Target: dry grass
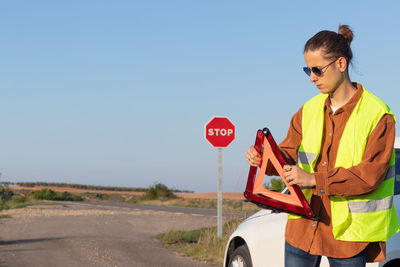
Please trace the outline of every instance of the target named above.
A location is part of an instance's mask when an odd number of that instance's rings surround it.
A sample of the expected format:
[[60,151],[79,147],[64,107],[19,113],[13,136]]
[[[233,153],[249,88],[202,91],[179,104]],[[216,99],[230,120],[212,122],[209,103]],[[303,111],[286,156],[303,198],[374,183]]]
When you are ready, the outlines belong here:
[[[176,193],[177,196],[187,199],[217,199],[217,193],[215,192],[210,192],[208,193]],[[238,200],[243,200],[245,199],[243,193],[235,192],[224,192],[222,193],[223,199]]]
[[[25,187],[19,186],[9,186],[10,189],[14,191],[26,190],[31,191],[41,190],[45,188],[51,189],[56,192],[68,192],[74,194],[94,193],[103,194],[118,194],[134,196],[141,196],[146,192],[140,192],[118,191],[97,190],[89,189],[83,189],[66,187],[46,186]],[[174,193],[179,197],[187,199],[217,199],[217,192],[211,192],[209,193]],[[223,192],[223,199],[240,200],[244,200],[243,193],[235,192]]]
[[[186,207],[200,208],[211,209],[217,209],[217,199],[189,199],[177,198],[179,199],[159,200],[144,200],[135,203],[154,205],[175,206]],[[244,200],[239,200],[223,199],[223,210],[228,211],[236,211],[251,212],[255,212],[261,209],[254,204],[249,202],[245,202]]]
[[202,228],[197,230],[187,231],[178,231],[174,230],[157,236],[157,239],[163,242],[164,245],[182,254],[196,259],[200,261],[204,261],[221,267],[223,264],[225,249],[227,243],[230,236],[243,220],[244,219],[236,219],[230,220],[223,225],[223,236],[221,241],[217,236],[217,231],[216,227],[208,228]]
[[74,194],[92,193],[107,194],[118,194],[131,195],[135,195],[139,196],[144,194],[144,192],[115,191],[103,190],[83,189],[67,187],[53,186],[37,186],[33,187],[13,186],[9,186],[10,189],[14,191],[25,190],[32,191],[41,190],[46,188],[52,190],[56,192],[68,192]]
[[[134,192],[99,191],[62,187],[51,187],[47,186],[30,188],[26,189],[22,187],[10,187],[15,192],[26,192],[26,194],[32,194],[32,191],[42,190],[46,188],[50,189],[56,192],[67,192],[81,196],[84,201],[117,202],[139,204],[174,206],[199,208],[216,209],[217,207],[217,193],[177,193],[178,198],[167,199],[146,200],[142,197],[144,193]],[[234,211],[255,212],[259,210],[257,206],[251,203],[244,201],[243,193],[237,193],[223,192],[223,210],[230,211]]]

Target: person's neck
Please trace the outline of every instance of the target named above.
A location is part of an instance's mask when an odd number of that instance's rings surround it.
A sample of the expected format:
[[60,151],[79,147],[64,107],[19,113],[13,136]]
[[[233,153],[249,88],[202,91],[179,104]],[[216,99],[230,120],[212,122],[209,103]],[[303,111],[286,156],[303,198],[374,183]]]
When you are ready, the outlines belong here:
[[339,107],[340,107],[347,103],[355,93],[356,89],[350,81],[351,80],[347,80],[340,84],[339,86],[334,92],[330,93],[330,98],[332,106]]

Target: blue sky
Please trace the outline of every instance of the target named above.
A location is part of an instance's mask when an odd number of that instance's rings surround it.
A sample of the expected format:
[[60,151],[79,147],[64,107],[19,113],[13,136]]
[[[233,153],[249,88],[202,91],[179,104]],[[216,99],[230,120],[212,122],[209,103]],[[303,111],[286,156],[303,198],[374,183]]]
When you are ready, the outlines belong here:
[[204,140],[204,125],[213,116],[228,116],[236,126],[236,140],[223,151],[223,191],[244,191],[249,165],[244,161],[245,150],[253,143],[257,128],[269,127],[279,143],[285,137],[291,116],[311,97],[318,92],[301,69],[305,65],[302,52],[305,42],[320,30],[337,30],[338,24],[349,24],[354,30],[355,38],[353,42],[354,66],[350,72],[352,80],[358,81],[388,104],[396,115],[400,113],[399,98],[400,27],[399,4],[395,1],[337,1],[332,2],[292,1],[152,1],[15,1],[0,2],[0,127],[0,164],[1,180],[14,181],[41,181],[140,187],[151,185],[159,181],[170,187],[205,192],[215,191],[217,182],[217,151]]

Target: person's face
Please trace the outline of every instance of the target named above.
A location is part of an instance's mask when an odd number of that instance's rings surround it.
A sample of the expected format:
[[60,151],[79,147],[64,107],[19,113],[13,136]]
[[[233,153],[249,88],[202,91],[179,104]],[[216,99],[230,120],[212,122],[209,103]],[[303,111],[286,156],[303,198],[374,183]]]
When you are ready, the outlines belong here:
[[317,50],[311,50],[304,53],[304,57],[307,67],[311,70],[317,68],[319,69],[316,72],[312,71],[310,73],[310,81],[314,83],[321,93],[333,93],[339,86],[344,80],[345,76],[344,74],[347,67],[346,64],[346,59],[342,57],[336,59],[332,58],[329,59],[324,56],[322,49]]

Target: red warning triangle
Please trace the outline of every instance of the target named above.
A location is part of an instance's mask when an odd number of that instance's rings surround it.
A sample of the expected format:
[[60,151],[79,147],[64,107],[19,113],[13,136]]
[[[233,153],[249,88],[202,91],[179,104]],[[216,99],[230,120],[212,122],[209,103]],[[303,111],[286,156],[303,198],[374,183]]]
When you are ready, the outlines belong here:
[[[283,177],[283,167],[286,163],[268,128],[264,128],[263,130],[258,130],[254,147],[260,153],[263,147],[262,162],[260,168],[251,166],[249,173],[246,189],[244,193],[245,198],[254,203],[267,209],[277,210],[289,213],[300,215],[304,217],[311,218],[315,217],[299,186],[295,185],[291,186]],[[289,192],[289,194],[272,191],[263,187],[263,183],[268,162],[271,163],[279,174],[286,186]]]

